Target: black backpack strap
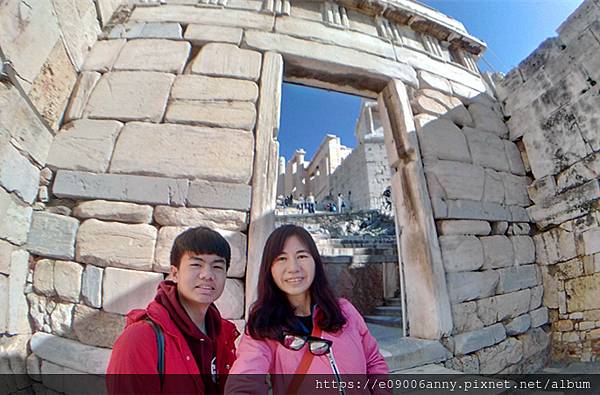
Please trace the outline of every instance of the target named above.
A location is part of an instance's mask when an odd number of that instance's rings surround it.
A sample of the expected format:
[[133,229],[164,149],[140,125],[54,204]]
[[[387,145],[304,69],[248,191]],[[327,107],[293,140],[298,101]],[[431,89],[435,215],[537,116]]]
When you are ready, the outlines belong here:
[[146,320],[152,327],[155,333],[156,337],[158,357],[157,366],[157,370],[159,375],[161,390],[162,391],[164,380],[165,371],[164,364],[164,335],[161,327],[149,318],[146,318]]

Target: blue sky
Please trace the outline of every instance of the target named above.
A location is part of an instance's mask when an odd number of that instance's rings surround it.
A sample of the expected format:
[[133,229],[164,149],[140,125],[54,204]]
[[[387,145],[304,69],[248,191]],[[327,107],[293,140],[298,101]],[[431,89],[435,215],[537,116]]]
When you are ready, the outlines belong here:
[[[463,23],[469,33],[486,42],[488,49],[484,55],[486,62],[480,60],[479,65],[482,71],[498,71],[506,73],[532,52],[545,39],[556,35],[555,30],[582,2],[582,0],[425,0],[421,2],[439,10]],[[340,136],[343,144],[351,147],[355,147],[354,128],[359,109],[360,98],[339,93],[309,88],[284,83],[282,94],[282,110],[279,137],[281,154],[289,160],[297,148],[304,148],[307,152],[306,158],[310,159],[326,133],[331,133]]]

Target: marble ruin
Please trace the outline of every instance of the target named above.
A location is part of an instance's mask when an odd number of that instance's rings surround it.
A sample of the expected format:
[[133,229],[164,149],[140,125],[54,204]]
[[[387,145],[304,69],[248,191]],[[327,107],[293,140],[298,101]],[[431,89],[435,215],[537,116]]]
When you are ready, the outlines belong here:
[[[137,0],[39,0],[28,2],[6,0],[0,10],[0,373],[28,373],[31,381],[16,375],[11,390],[40,386],[40,373],[65,372],[103,373],[114,341],[129,309],[145,306],[168,269],[168,252],[174,236],[186,227],[202,224],[218,228],[234,247],[224,295],[217,303],[224,315],[243,327],[247,307],[253,302],[262,245],[275,224],[274,211],[280,165],[277,139],[282,81],[342,91],[377,101],[400,241],[400,263],[405,277],[409,338],[399,339],[392,354],[395,370],[433,362],[467,373],[522,373],[540,370],[550,357],[591,361],[600,356],[600,292],[599,139],[600,2],[588,0],[559,28],[557,37],[548,40],[503,79],[480,74],[475,63],[486,47],[457,21],[411,0]],[[414,355],[402,362],[399,352]]]

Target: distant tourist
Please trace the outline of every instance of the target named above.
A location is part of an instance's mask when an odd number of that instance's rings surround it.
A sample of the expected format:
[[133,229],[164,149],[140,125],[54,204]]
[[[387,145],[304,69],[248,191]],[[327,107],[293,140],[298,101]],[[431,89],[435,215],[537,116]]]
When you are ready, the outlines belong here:
[[346,207],[344,199],[342,193],[338,193],[337,198],[337,207],[340,213],[342,213],[343,212],[345,207]]
[[384,209],[388,211],[391,210],[392,203],[391,196],[391,190],[390,186],[387,186],[383,193],[382,192],[384,203]]
[[304,213],[305,205],[305,199],[303,194],[300,194],[300,196],[298,200],[298,203],[297,208],[300,210],[302,214]]
[[315,213],[315,200],[314,196],[311,191],[308,196],[306,201],[307,205],[308,212],[311,213]]

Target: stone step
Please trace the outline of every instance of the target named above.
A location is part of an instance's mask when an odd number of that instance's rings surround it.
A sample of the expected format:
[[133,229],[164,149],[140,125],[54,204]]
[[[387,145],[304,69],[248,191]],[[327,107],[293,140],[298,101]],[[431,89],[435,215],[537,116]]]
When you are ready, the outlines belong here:
[[380,325],[397,327],[402,328],[402,317],[385,315],[365,315],[364,318],[366,322]]
[[384,255],[364,255],[361,254],[357,255],[352,255],[352,263],[376,263],[393,262],[397,260],[396,256]]
[[389,298],[384,300],[384,305],[387,306],[401,306],[402,304],[401,298],[397,297],[393,297],[395,298]]
[[379,306],[374,308],[373,311],[373,315],[384,316],[402,316],[402,310],[400,305],[388,305],[386,306]]

